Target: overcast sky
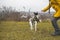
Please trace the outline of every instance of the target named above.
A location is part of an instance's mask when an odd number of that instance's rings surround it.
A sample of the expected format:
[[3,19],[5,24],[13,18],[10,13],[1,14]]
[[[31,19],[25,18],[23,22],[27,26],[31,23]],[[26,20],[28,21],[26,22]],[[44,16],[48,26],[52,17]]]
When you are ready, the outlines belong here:
[[[4,5],[2,6],[12,7],[20,11],[29,11],[29,9],[32,11],[38,11],[39,12],[40,11],[48,5],[49,1],[50,0],[0,0],[0,6]],[[23,7],[24,5],[25,9]],[[53,10],[52,9],[52,11],[53,11]]]

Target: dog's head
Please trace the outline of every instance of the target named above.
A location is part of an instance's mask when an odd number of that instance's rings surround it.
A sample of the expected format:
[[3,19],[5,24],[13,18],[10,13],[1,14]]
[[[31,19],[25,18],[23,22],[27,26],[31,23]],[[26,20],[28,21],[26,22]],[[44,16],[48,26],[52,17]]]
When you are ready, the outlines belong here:
[[38,15],[38,12],[34,12],[34,15]]

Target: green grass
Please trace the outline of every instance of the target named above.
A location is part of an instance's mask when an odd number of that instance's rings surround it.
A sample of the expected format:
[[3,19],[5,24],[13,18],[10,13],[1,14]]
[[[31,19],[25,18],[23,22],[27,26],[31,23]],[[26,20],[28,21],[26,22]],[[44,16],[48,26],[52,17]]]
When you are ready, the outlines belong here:
[[[36,33],[33,29],[33,31],[30,30],[29,23],[27,22],[21,22],[9,21],[1,21],[0,26],[0,40],[60,40],[60,36],[53,36],[49,35],[53,32],[54,32],[54,30],[52,26],[51,22],[44,22],[38,23],[38,28],[37,26],[38,29]],[[60,22],[58,22],[59,24],[60,24]],[[60,26],[60,25],[59,25],[59,26]]]

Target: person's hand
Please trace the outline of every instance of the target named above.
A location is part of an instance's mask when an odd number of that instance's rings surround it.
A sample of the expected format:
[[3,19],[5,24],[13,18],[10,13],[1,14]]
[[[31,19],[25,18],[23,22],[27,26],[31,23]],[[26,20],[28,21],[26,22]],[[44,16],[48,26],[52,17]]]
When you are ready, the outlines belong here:
[[42,13],[44,13],[44,10],[41,10]]
[[41,10],[41,12],[44,12],[44,10]]

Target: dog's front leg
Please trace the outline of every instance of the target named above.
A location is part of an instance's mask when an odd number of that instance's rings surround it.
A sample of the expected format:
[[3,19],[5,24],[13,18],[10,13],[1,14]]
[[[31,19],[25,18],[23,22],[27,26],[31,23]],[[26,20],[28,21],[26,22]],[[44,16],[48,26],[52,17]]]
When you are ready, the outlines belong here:
[[29,22],[30,26],[30,29],[33,30],[33,26],[31,21]]
[[35,31],[37,31],[37,21],[35,21]]

